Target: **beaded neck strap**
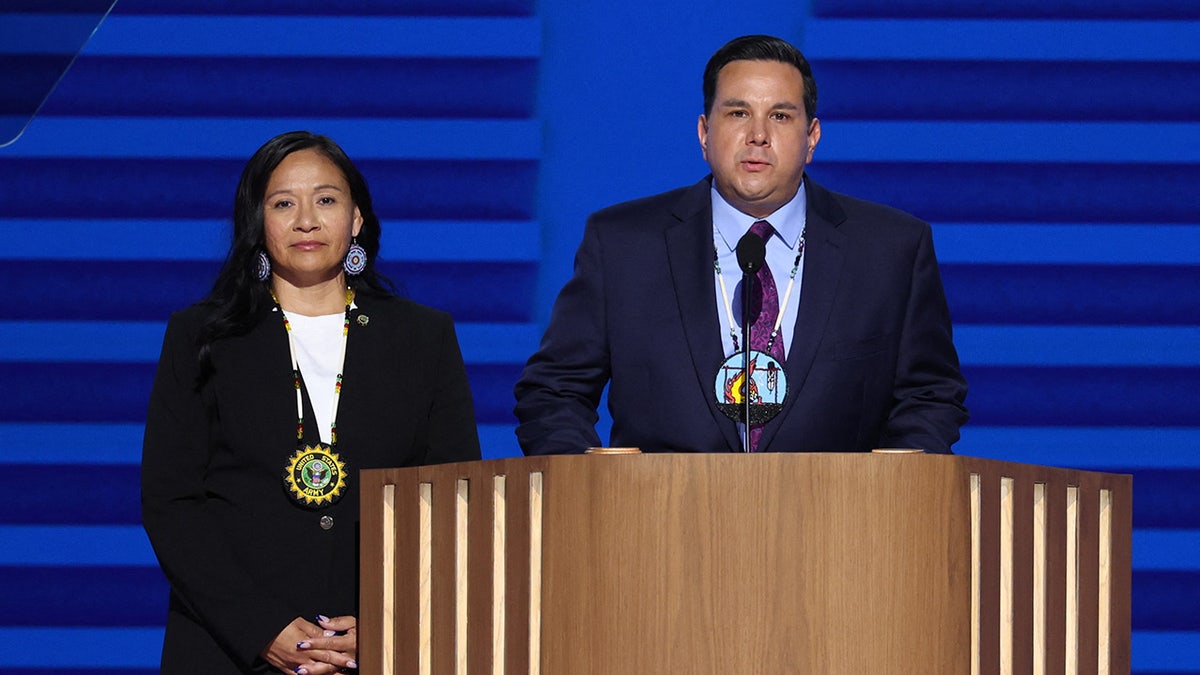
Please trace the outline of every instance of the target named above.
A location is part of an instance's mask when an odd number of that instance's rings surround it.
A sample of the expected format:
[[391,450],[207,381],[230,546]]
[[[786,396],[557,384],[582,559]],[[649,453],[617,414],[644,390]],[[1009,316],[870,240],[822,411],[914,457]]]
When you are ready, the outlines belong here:
[[[770,353],[771,348],[778,335],[784,315],[784,309],[788,306],[793,289],[796,276],[805,251],[805,230],[801,234],[798,243],[797,251],[782,302],[766,347],[766,352]],[[714,245],[714,268],[720,288],[723,302],[727,315],[729,327],[735,353],[740,351],[737,330],[731,302],[718,258],[719,252]]]
[[[335,383],[331,416],[330,446],[335,448],[337,444],[337,414],[343,380],[343,373],[350,321],[351,307],[355,298],[355,291],[347,287],[345,297],[345,307],[341,346],[338,364],[338,371]],[[297,428],[296,437],[298,445],[302,445],[304,435],[303,398],[301,388],[301,377],[291,325],[273,290],[271,296],[283,319],[288,338],[293,377],[293,385],[296,393],[297,413]]]

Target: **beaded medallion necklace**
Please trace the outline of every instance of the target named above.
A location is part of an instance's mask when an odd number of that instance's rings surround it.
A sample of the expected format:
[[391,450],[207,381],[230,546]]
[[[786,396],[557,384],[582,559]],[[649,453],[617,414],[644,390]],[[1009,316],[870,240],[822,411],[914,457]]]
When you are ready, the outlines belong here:
[[719,252],[714,245],[714,266],[728,322],[734,350],[720,365],[714,383],[713,393],[718,407],[726,416],[737,422],[746,422],[747,406],[751,425],[763,425],[779,413],[787,393],[787,379],[781,363],[769,353],[778,336],[784,315],[784,310],[789,304],[797,273],[805,252],[805,231],[802,231],[787,287],[765,349],[741,351],[732,306],[718,258]]
[[345,306],[341,346],[333,396],[330,430],[330,444],[319,442],[315,445],[304,445],[304,426],[302,381],[291,324],[273,291],[271,295],[282,317],[288,340],[297,408],[296,451],[285,463],[284,482],[290,496],[301,505],[312,508],[317,508],[336,503],[346,491],[346,465],[337,452],[337,415],[343,380],[343,373],[352,306],[355,296],[354,289],[346,288]]

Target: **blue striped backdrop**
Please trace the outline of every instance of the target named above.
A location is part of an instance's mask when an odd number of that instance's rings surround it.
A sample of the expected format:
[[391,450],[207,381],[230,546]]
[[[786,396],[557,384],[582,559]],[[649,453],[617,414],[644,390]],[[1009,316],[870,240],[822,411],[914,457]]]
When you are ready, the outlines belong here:
[[[1141,675],[1200,673],[1200,326],[1200,5],[1182,0],[976,0],[774,0],[740,8],[715,0],[642,4],[519,0],[173,0],[120,0],[19,140],[0,150],[0,279],[7,290],[0,303],[0,469],[8,479],[0,516],[0,623],[14,648],[0,650],[0,673],[154,672],[166,602],[165,584],[139,523],[137,481],[144,408],[166,317],[204,294],[223,253],[234,184],[243,162],[270,135],[300,127],[329,134],[341,143],[368,176],[384,226],[383,267],[413,298],[455,314],[473,388],[486,455],[513,455],[511,385],[538,339],[554,294],[566,278],[585,214],[602,205],[695,181],[704,171],[692,132],[700,106],[699,75],[707,56],[730,36],[754,32],[783,34],[810,55],[819,85],[824,136],[810,173],[830,188],[900,206],[932,222],[974,412],[958,453],[1134,474],[1134,669]],[[63,19],[35,0],[11,0],[0,14],[0,73],[43,80],[70,55],[33,53],[25,36]]]

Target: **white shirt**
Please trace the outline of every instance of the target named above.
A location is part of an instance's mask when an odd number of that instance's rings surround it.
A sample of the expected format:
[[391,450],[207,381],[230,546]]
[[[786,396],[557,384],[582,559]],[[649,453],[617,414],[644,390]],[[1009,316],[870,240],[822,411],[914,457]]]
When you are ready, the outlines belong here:
[[331,430],[334,393],[337,377],[343,365],[341,359],[345,313],[341,313],[318,316],[306,316],[293,313],[287,315],[295,348],[297,363],[316,418],[315,420],[305,420],[306,425],[315,424],[323,443],[331,443]]

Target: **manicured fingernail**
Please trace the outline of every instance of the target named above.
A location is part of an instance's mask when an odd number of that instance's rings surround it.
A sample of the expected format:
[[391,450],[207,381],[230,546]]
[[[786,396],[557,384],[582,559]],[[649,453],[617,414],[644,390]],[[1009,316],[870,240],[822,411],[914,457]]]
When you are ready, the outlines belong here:
[[295,667],[294,672],[298,675],[307,675],[308,671],[303,667]]
[[323,634],[327,637],[335,636],[337,632],[330,630],[325,630]]
[[346,666],[347,668],[356,669],[358,668],[356,661],[352,660],[348,662],[347,662]]
[[318,623],[324,622],[328,622],[329,618],[323,615],[319,615],[315,616]]
[[307,649],[311,646],[309,642],[305,641],[302,641],[297,643],[296,647],[298,648],[296,649]]

